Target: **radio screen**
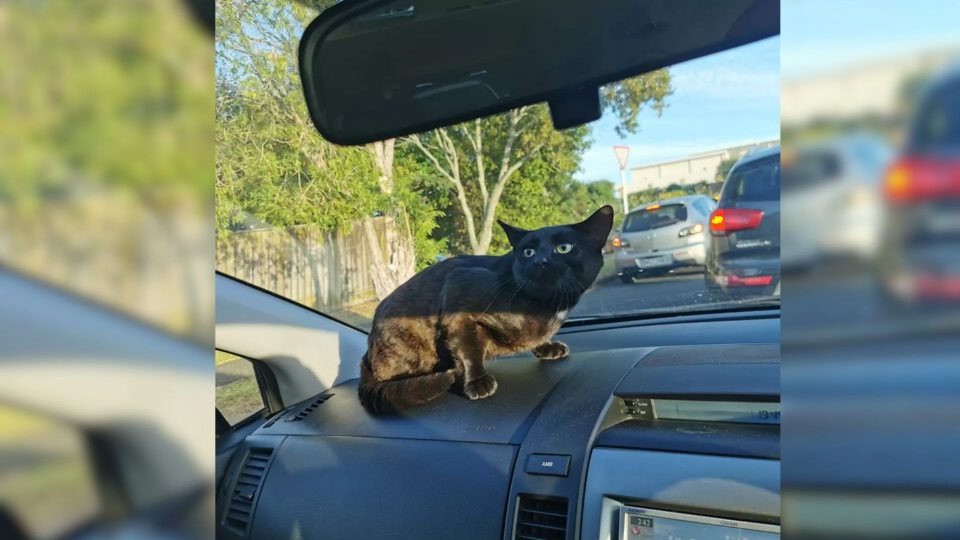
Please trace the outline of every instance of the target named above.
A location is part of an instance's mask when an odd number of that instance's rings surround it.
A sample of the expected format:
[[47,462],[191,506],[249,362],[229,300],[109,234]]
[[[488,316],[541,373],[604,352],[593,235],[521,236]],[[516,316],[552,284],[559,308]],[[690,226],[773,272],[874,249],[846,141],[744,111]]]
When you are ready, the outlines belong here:
[[629,507],[622,510],[622,522],[623,528],[621,540],[769,540],[780,539],[779,527],[774,525],[746,522],[703,516],[692,515],[672,512]]

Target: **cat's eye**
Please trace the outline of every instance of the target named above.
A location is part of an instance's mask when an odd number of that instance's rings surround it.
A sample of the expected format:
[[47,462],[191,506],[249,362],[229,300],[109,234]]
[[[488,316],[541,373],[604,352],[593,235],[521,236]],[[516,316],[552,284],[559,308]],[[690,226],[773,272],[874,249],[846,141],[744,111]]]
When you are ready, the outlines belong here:
[[573,249],[573,245],[569,243],[564,243],[556,246],[555,250],[557,253],[564,254],[570,253]]
[[523,255],[528,258],[533,256],[535,254],[535,250],[531,248],[527,248],[523,250]]

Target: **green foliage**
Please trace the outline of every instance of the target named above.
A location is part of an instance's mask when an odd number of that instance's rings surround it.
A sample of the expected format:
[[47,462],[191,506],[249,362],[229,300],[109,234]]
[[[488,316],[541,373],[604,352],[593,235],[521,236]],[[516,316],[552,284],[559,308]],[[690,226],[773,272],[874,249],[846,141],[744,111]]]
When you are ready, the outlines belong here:
[[326,229],[342,228],[385,204],[377,197],[376,166],[369,152],[361,148],[340,148],[324,142],[309,123],[298,80],[295,55],[290,54],[311,14],[301,6],[276,0],[267,2],[225,1],[217,4],[217,185],[217,227],[220,232],[239,226],[251,216],[256,220],[280,227],[311,223]]
[[896,139],[903,128],[901,120],[895,115],[882,115],[874,113],[870,113],[853,117],[840,119],[830,118],[819,118],[802,125],[784,125],[781,129],[781,144],[788,149],[793,146],[817,142],[831,138],[859,132],[873,133]]
[[[537,228],[551,224],[566,223],[585,217],[597,207],[587,211],[584,201],[604,200],[595,206],[615,202],[614,196],[601,197],[572,178],[580,166],[581,157],[590,144],[590,127],[586,126],[560,131],[554,129],[546,105],[540,104],[418,136],[413,142],[421,152],[422,162],[438,176],[450,195],[443,205],[444,214],[434,237],[451,239],[449,246],[454,254],[486,251],[483,241],[483,226],[491,221],[487,217],[492,213],[499,219],[523,228]],[[606,86],[601,91],[603,108],[617,117],[617,131],[621,136],[639,131],[638,115],[647,106],[661,113],[671,92],[669,70],[658,71]],[[500,252],[509,248],[504,233],[496,226],[489,248],[492,252]],[[498,200],[496,186],[502,181],[502,195]],[[517,166],[504,180],[504,171]],[[479,160],[477,154],[478,146],[482,148]]]
[[[413,239],[418,271],[436,261],[439,256],[447,252],[447,238],[434,234],[438,221],[443,217],[443,212],[437,201],[443,200],[446,194],[436,188],[434,179],[423,174],[422,165],[405,153],[399,152],[395,160],[394,172],[397,184],[394,195],[393,206],[405,209],[403,225],[411,231]],[[392,204],[388,199],[385,204]]]
[[[507,183],[500,204],[496,210],[496,218],[520,227],[532,229],[554,224],[572,222],[577,218],[571,211],[576,192],[585,186],[572,178],[580,166],[580,158],[588,146],[589,128],[582,126],[562,131],[553,130],[546,105],[539,105],[534,108],[537,121],[536,127],[523,135],[519,141],[522,148],[542,144],[540,151],[523,166]],[[495,253],[507,251],[510,245],[500,226],[495,226],[491,251]]]
[[698,194],[707,196],[712,198],[718,195],[722,186],[722,182],[707,183],[708,182],[699,182],[695,184],[679,185],[673,184],[664,189],[660,189],[652,188],[628,194],[629,207],[632,209],[636,207],[641,206],[676,197]]
[[906,77],[900,82],[897,92],[897,109],[901,116],[908,117],[915,107],[923,92],[927,87],[933,75],[929,70],[925,69]]
[[667,105],[666,98],[673,93],[670,74],[668,69],[661,69],[649,73],[604,86],[601,90],[601,101],[603,109],[615,113],[618,120],[615,130],[621,137],[638,132],[640,128],[638,118],[639,113],[647,106],[651,107],[659,116]]
[[345,229],[360,218],[388,213],[411,233],[419,264],[430,262],[443,248],[443,242],[431,237],[439,211],[422,196],[426,179],[417,163],[398,155],[393,166],[393,188],[385,191],[378,182],[380,171],[370,148],[336,146],[325,141],[310,122],[300,86],[296,52],[301,31],[316,13],[300,4],[281,1],[226,0],[217,4],[217,200],[216,221],[219,234],[241,227],[251,221],[282,227],[312,223],[326,230]]
[[131,2],[53,0],[44,2],[6,2],[0,5],[0,70],[4,98],[0,102],[0,200],[18,207],[66,196],[75,189],[119,189],[151,201],[171,203],[182,193],[209,202],[213,128],[209,120],[209,106],[214,95],[211,80],[213,61],[208,37],[198,30],[180,3],[158,0]]
[[739,159],[731,156],[730,158],[725,159],[718,164],[716,173],[715,174],[715,181],[722,183],[726,178],[732,168]]

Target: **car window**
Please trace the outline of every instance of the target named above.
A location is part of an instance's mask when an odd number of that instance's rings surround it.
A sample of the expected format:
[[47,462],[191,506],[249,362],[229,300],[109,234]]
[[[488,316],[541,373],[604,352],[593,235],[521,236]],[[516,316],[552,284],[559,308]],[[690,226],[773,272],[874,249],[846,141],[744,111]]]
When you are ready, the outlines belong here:
[[947,85],[932,95],[922,107],[918,115],[914,136],[914,148],[918,150],[935,150],[960,146],[960,82]]
[[634,212],[628,215],[624,221],[623,230],[624,233],[631,233],[655,229],[665,227],[687,219],[687,210],[684,204],[671,204],[660,206],[652,206],[642,210]]
[[[690,219],[687,207],[662,202],[699,195],[712,198],[725,178],[731,159],[750,149],[777,145],[767,134],[779,132],[779,36],[672,66],[600,88],[605,106],[601,120],[571,129],[554,130],[547,104],[536,104],[480,119],[363,146],[335,146],[322,138],[311,121],[303,97],[296,54],[301,33],[317,14],[308,3],[238,0],[217,7],[216,188],[216,270],[270,291],[360,329],[369,329],[378,303],[417,272],[454,256],[507,254],[511,248],[498,220],[526,230],[580,221],[605,204],[615,208],[614,228],[624,232],[650,230]],[[707,235],[695,234],[677,241],[692,255],[664,274],[669,278],[657,283],[623,283],[622,271],[638,265],[624,258],[612,239],[594,288],[580,300],[569,318],[593,319],[627,314],[670,312],[739,301],[709,294],[703,281],[689,278],[704,269]],[[619,188],[620,167],[612,146],[632,148],[624,175],[627,205]],[[692,135],[687,128],[689,117],[714,127],[706,136]],[[663,208],[627,216],[623,208],[643,209],[659,203]],[[740,65],[750,77],[728,77]],[[718,87],[724,87],[722,97],[707,99]],[[735,121],[747,114],[752,122]]]
[[724,185],[722,193],[720,206],[733,205],[742,202],[779,201],[780,195],[780,161],[779,154],[744,163],[734,169]]
[[883,172],[890,162],[894,154],[891,146],[881,141],[867,140],[852,146],[851,151],[864,172],[864,179],[868,181],[877,182],[883,177]]
[[699,199],[694,202],[694,204],[698,210],[702,215],[707,216],[712,212],[714,208],[714,204],[710,201],[706,199]]
[[799,154],[784,172],[782,182],[782,190],[787,191],[810,188],[839,179],[842,172],[842,166],[841,161],[835,153],[829,152],[811,151]]
[[77,427],[55,421],[28,411],[0,404],[0,524],[12,522],[30,538],[55,538],[88,522],[99,515],[101,507],[86,441]]
[[235,425],[254,414],[265,408],[261,392],[256,377],[253,364],[248,360],[239,356],[218,350],[215,354],[216,392],[216,406],[230,425]]

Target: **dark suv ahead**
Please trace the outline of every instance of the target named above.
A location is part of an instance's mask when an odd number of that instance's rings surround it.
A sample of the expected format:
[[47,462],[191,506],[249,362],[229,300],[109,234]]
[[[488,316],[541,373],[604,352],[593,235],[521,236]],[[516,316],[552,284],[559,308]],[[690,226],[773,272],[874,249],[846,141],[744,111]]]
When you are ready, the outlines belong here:
[[710,240],[706,256],[705,280],[708,291],[733,297],[772,295],[778,288],[780,275],[780,146],[749,153],[739,160],[731,170],[723,185],[717,209],[712,212],[709,223]]
[[929,302],[946,301],[954,305],[960,301],[960,63],[933,79],[921,94],[909,130],[903,155],[889,168],[885,179],[884,192],[887,203],[887,221],[883,236],[881,268],[887,290],[898,300]]

